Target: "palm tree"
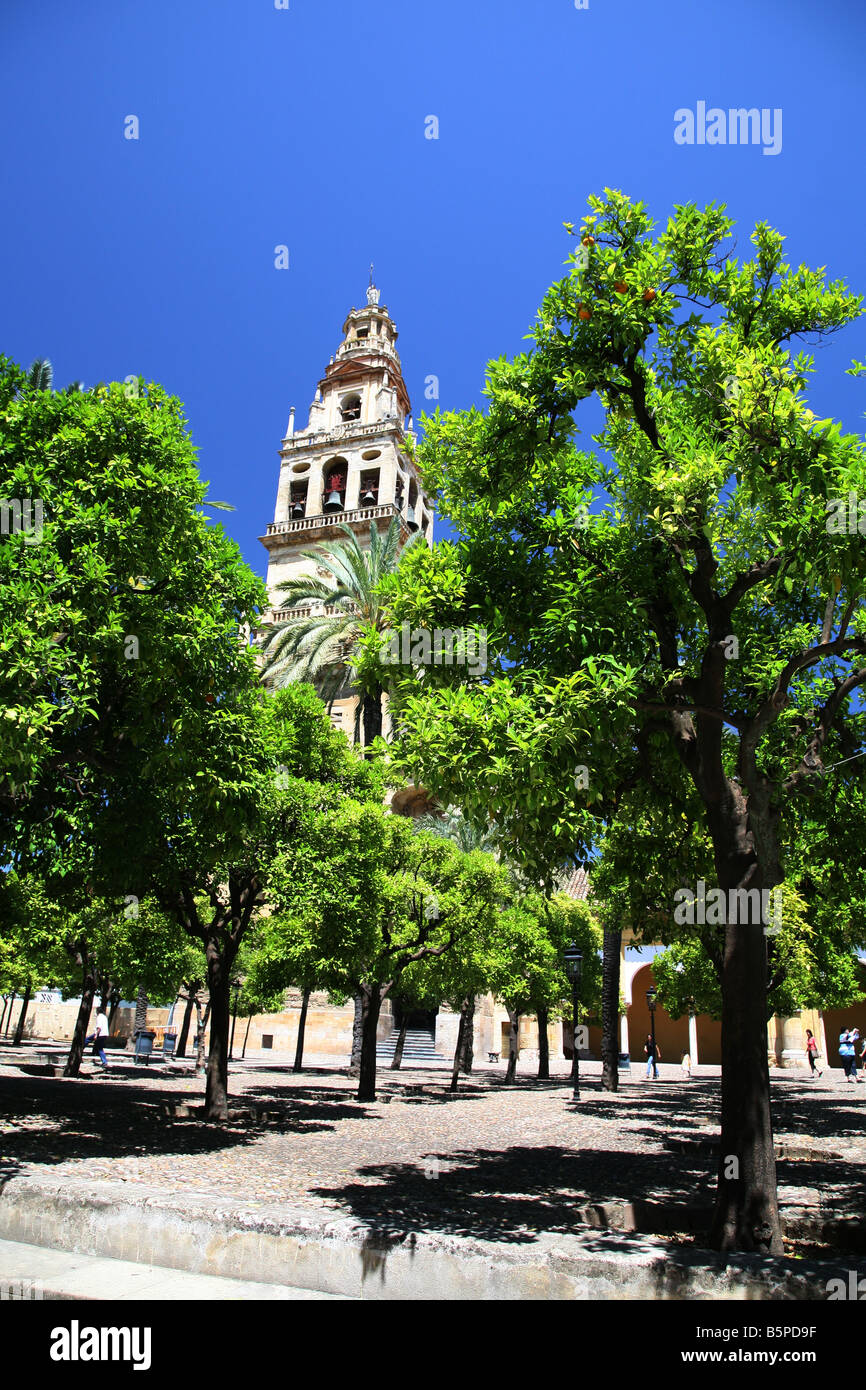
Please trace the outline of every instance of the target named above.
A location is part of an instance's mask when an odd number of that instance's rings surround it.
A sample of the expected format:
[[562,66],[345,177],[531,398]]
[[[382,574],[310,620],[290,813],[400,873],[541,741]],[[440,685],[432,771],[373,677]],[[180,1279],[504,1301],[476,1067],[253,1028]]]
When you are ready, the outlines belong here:
[[[28,370],[27,377],[28,384],[31,389],[53,391],[53,368],[49,359],[35,359]],[[83,381],[78,380],[68,384],[63,390],[65,394],[83,393],[85,389]]]
[[493,827],[481,829],[465,820],[459,807],[451,805],[441,814],[425,814],[415,819],[413,828],[418,832],[423,831],[451,841],[464,853],[470,853],[477,850],[495,854],[497,848]]
[[[315,684],[329,703],[351,691],[352,659],[362,635],[372,628],[383,634],[388,626],[380,589],[383,580],[395,571],[400,553],[400,517],[394,517],[383,540],[375,523],[370,524],[370,550],[363,550],[350,526],[340,526],[347,540],[326,543],[300,556],[314,562],[320,574],[300,575],[277,587],[290,607],[302,610],[265,630],[262,645],[264,660],[262,678],[275,685],[304,680]],[[366,746],[382,731],[382,686],[377,684],[363,693],[360,712]],[[404,550],[424,539],[420,530],[408,539]]]
[[35,359],[28,372],[28,383],[32,389],[49,391],[53,389],[53,368],[49,359]]

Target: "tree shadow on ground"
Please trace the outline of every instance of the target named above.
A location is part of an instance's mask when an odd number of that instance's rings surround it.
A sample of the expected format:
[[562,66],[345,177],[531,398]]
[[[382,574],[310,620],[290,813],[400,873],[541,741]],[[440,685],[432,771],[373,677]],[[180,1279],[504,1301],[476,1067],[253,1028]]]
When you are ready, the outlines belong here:
[[[653,1083],[651,1094],[620,1091],[614,1096],[588,1094],[579,1103],[581,1112],[601,1119],[648,1120],[658,1127],[642,1131],[657,1138],[673,1124],[679,1129],[711,1127],[718,1131],[720,1120],[720,1094],[718,1082],[690,1082],[686,1091],[664,1087],[664,1083]],[[866,1114],[866,1096],[861,1104],[852,1096],[819,1097],[804,1084],[802,1092],[792,1087],[782,1094],[776,1082],[770,1098],[774,1134],[818,1138],[843,1139],[847,1135],[863,1137]]]
[[636,1155],[605,1150],[572,1150],[554,1146],[540,1148],[515,1146],[503,1152],[482,1149],[430,1154],[422,1163],[378,1164],[358,1168],[358,1177],[367,1181],[312,1189],[314,1194],[340,1204],[378,1234],[392,1239],[407,1232],[431,1232],[522,1244],[533,1242],[542,1232],[553,1233],[587,1229],[578,1218],[579,1207],[592,1203],[642,1199],[681,1203],[693,1201],[702,1166],[684,1155],[674,1162],[669,1154]]
[[275,1086],[253,1086],[244,1091],[243,1099],[255,1098],[264,1103],[271,1097],[285,1099],[288,1103],[295,1099],[316,1101],[327,1107],[327,1116],[335,1115],[335,1108],[342,1103],[347,1116],[379,1118],[378,1112],[369,1110],[369,1106],[397,1102],[408,1104],[438,1104],[460,1100],[484,1099],[489,1093],[486,1088],[467,1086],[456,1093],[450,1093],[445,1085],[434,1089],[430,1083],[420,1085],[409,1082],[392,1082],[386,1085],[378,1085],[376,1102],[360,1102],[355,1099],[351,1090],[299,1085]]
[[433,1104],[452,1103],[459,1100],[469,1100],[473,1101],[487,1098],[490,1093],[488,1089],[470,1084],[458,1088],[457,1092],[450,1092],[447,1081],[434,1088],[435,1083],[418,1086],[410,1084],[394,1084],[389,1089],[391,1097],[405,1104]]
[[844,1097],[823,1100],[816,1104],[805,1105],[806,1096],[781,1100],[775,1099],[772,1108],[774,1132],[777,1137],[783,1134],[815,1139],[844,1140],[846,1136],[863,1137],[866,1130],[866,1100],[858,1105]]
[[233,1070],[235,1075],[253,1075],[257,1073],[269,1074],[295,1075],[300,1078],[307,1077],[326,1077],[335,1078],[348,1075],[348,1070],[346,1066],[324,1067],[316,1067],[304,1065],[300,1072],[295,1072],[292,1063],[252,1063],[243,1059],[235,1058],[229,1062],[230,1075]]
[[[268,1128],[274,1122],[278,1127],[301,1128],[305,1119],[321,1119],[332,1121],[341,1119],[380,1118],[367,1103],[357,1101],[349,1091],[303,1086],[253,1086],[234,1099],[240,1109],[252,1105],[268,1113]],[[332,1129],[335,1125],[329,1124],[321,1127]],[[292,1120],[299,1122],[293,1126]]]
[[[88,1084],[42,1080],[35,1094],[32,1082],[16,1078],[0,1078],[0,1108],[6,1120],[19,1125],[1,1136],[6,1179],[22,1171],[24,1165],[54,1165],[71,1160],[207,1154],[248,1145],[259,1136],[259,1127],[241,1098],[231,1097],[229,1121],[223,1124],[204,1122],[200,1098],[152,1088],[135,1092],[103,1080]],[[289,1106],[277,1122],[280,1128],[302,1134],[334,1130],[339,1119],[357,1113],[345,1106]],[[177,1113],[178,1105],[188,1107],[188,1114]]]

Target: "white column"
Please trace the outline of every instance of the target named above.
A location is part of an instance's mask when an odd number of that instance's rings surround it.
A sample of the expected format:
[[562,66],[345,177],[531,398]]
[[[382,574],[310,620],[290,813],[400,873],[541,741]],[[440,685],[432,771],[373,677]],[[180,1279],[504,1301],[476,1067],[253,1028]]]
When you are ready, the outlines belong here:
[[322,495],[323,481],[323,466],[321,461],[312,462],[309,473],[305,475],[308,479],[308,485],[306,505],[306,514],[307,518],[321,514],[323,501]]
[[291,466],[285,459],[281,466],[275,510],[275,524],[285,521],[289,518],[290,506]]
[[353,510],[358,507],[360,488],[360,455],[356,452],[347,457],[347,472],[345,502],[345,511]]
[[397,468],[396,455],[392,448],[384,449],[378,462],[380,468],[378,501],[380,505],[393,504],[395,499]]
[[697,1066],[699,1061],[696,1016],[693,1012],[689,1012],[689,1054],[692,1067]]
[[620,1017],[620,1053],[627,1055],[630,1053],[628,1019],[627,1014],[623,1013]]

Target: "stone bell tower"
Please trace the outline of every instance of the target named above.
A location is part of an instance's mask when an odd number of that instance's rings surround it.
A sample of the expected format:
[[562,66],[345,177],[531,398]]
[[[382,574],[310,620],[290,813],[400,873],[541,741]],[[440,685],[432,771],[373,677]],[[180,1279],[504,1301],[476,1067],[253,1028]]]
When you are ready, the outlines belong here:
[[[339,526],[346,524],[354,531],[363,550],[369,548],[370,523],[375,520],[381,535],[395,516],[400,518],[401,544],[419,528],[432,544],[433,510],[406,451],[406,440],[413,438],[410,402],[396,348],[397,330],[373,282],[372,271],[364,308],[351,310],[343,326],[343,338],[318,385],[306,429],[295,431],[293,406],[280,451],[281,463],[274,520],[260,539],[268,552],[267,586],[272,605],[264,621],[281,622],[292,613],[309,609],[287,609],[277,587],[289,579],[316,572],[315,563],[301,555],[323,541],[344,539]],[[335,721],[348,731],[348,712],[337,707]]]

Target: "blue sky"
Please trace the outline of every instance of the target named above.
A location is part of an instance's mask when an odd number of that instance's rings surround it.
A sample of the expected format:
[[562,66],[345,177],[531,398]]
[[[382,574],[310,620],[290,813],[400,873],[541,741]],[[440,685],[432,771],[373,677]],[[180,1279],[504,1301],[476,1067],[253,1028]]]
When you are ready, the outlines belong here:
[[[1,350],[24,364],[47,355],[59,385],[143,374],[182,398],[211,494],[237,506],[224,521],[259,574],[267,557],[256,539],[273,516],[280,444],[292,403],[300,425],[350,306],[362,304],[370,260],[398,328],[405,375],[417,416],[427,374],[438,375],[443,409],[477,402],[487,358],[520,351],[542,296],[573,247],[561,226],[584,215],[587,195],[611,185],[645,201],[661,223],[677,201],[727,202],[745,255],[753,222],[764,218],[786,234],[789,259],[816,265],[866,292],[866,193],[861,173],[866,12],[850,0],[659,0],[591,0],[583,11],[570,0],[294,0],[282,11],[270,0],[41,0],[3,0],[0,16],[0,104],[5,132],[1,230],[4,273]],[[707,106],[782,109],[781,153],[765,156],[760,146],[680,146],[673,141],[675,110]],[[866,383],[841,375],[852,357],[866,357],[865,331],[858,324],[820,350],[813,408],[862,430]],[[274,269],[274,247],[289,246],[290,269]],[[139,140],[124,139],[126,116],[139,117]],[[428,115],[439,118],[439,140],[424,139]]]

